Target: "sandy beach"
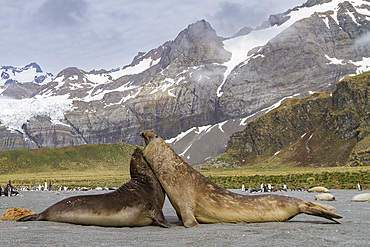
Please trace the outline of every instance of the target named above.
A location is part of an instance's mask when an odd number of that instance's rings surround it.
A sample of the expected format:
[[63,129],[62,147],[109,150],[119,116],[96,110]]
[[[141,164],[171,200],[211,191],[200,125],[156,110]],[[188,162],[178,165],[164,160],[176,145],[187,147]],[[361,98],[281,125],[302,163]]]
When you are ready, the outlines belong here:
[[[322,202],[337,208],[336,213],[342,215],[343,219],[338,220],[343,224],[336,224],[323,218],[301,214],[286,222],[257,223],[249,224],[229,224],[225,223],[215,224],[202,224],[194,228],[185,228],[177,218],[176,214],[167,198],[163,209],[164,215],[169,222],[173,224],[173,228],[167,229],[155,224],[144,227],[122,227],[116,228],[110,227],[85,226],[62,223],[41,221],[37,222],[26,222],[0,221],[0,246],[145,246],[275,246],[370,246],[370,202],[350,202],[353,196],[362,193],[369,193],[370,191],[342,190],[331,190],[330,193],[335,196],[336,201]],[[0,215],[4,214],[8,208],[27,208],[39,213],[54,203],[71,196],[96,193],[107,193],[100,191],[77,192],[73,191],[60,192],[56,191],[21,191],[18,197],[0,197]],[[276,194],[290,196],[313,202],[315,193],[290,191],[288,192],[273,192]],[[250,194],[239,190],[231,190],[237,193]]]

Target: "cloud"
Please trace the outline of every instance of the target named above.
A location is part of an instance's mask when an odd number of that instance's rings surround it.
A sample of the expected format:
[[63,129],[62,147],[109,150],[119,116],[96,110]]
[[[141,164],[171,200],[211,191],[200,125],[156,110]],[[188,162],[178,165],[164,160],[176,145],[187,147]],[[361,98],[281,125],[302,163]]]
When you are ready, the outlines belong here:
[[224,1],[219,3],[217,8],[217,12],[212,15],[209,15],[209,20],[213,25],[220,35],[229,36],[233,35],[240,30],[245,27],[250,27],[254,28],[262,24],[262,22],[268,19],[269,15],[274,14],[280,13],[285,11],[292,7],[301,5],[304,1],[302,0],[292,0],[288,1],[284,0],[270,0],[266,1],[256,0],[250,0],[248,1]]
[[34,15],[33,19],[34,18],[38,25],[50,28],[73,27],[78,26],[82,24],[87,21],[87,3],[82,0],[46,0],[40,7]]
[[362,47],[366,46],[369,47],[370,45],[370,33],[367,33],[363,35],[362,36],[355,40],[355,47]]

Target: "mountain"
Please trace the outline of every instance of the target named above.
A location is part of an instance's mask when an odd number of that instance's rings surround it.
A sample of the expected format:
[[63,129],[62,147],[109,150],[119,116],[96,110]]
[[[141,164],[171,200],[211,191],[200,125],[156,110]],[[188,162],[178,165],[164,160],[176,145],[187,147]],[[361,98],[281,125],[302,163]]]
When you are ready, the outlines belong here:
[[339,80],[369,70],[370,62],[370,44],[369,40],[370,22],[370,5],[368,1],[318,0],[308,0],[305,4],[277,15],[273,15],[259,27],[253,30],[245,29],[231,38],[219,37],[209,23],[204,20],[191,24],[174,39],[148,52],[138,54],[131,63],[117,70],[85,72],[77,68],[66,68],[48,83],[43,83],[28,97],[21,100],[0,100],[0,149],[55,147],[93,143],[114,143],[122,141],[132,144],[142,144],[138,133],[144,129],[154,129],[165,139],[190,163],[200,164],[224,152],[227,141],[232,133],[242,130],[248,122],[276,107],[287,98],[308,96],[313,92],[333,90]]
[[32,96],[39,86],[39,85],[46,84],[52,80],[54,76],[50,73],[43,72],[41,68],[37,63],[31,63],[23,67],[1,66],[0,69],[0,96],[18,99],[28,98]]
[[34,63],[31,63],[23,67],[1,66],[0,69],[0,86],[3,86],[8,84],[17,83],[28,83],[45,84],[49,82],[53,79],[53,75],[50,73],[43,72],[41,68],[38,64]]
[[220,166],[227,160],[229,164],[242,165],[251,165],[258,164],[273,165],[312,166],[316,167],[323,166],[353,165],[357,166],[370,163],[370,106],[369,102],[370,82],[370,71],[360,75],[342,80],[337,85],[337,89],[332,92],[326,92],[316,93],[304,98],[289,100],[276,109],[249,123],[244,130],[233,134],[228,142],[226,153],[209,163]]

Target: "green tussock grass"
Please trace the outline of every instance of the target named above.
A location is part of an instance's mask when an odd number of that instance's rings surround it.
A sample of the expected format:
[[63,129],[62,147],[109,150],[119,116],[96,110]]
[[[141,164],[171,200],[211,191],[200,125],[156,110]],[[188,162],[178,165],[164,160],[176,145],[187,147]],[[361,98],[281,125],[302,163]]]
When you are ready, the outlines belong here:
[[[129,164],[132,153],[136,147],[122,143],[116,144],[92,144],[75,147],[69,147],[53,149],[49,148],[34,150],[13,150],[0,152],[0,185],[5,186],[9,179],[13,185],[36,185],[51,182],[54,189],[64,186],[71,188],[78,187],[118,187],[130,180]],[[342,189],[355,189],[357,182],[361,182],[365,188],[370,188],[370,166],[356,167],[349,167],[345,166],[324,168],[302,167],[292,167],[288,164],[276,166],[255,166],[235,168],[229,167],[219,168],[206,167],[198,171],[221,186],[227,188],[240,188],[243,183],[248,187],[258,187],[263,182],[272,184],[274,187],[281,186],[285,183],[290,187],[304,187],[323,186],[331,189],[335,188]],[[225,156],[224,162],[229,162],[230,157]]]
[[0,152],[0,184],[5,185],[10,178],[14,184],[25,185],[34,185],[42,183],[46,181],[50,181],[57,186],[69,186],[73,187],[84,186],[115,186],[120,185],[129,180],[129,165],[132,153],[136,146],[123,143],[117,143],[113,144],[90,144],[78,146],[58,148],[26,149],[3,151]]
[[261,183],[269,183],[274,187],[282,187],[285,183],[291,188],[308,188],[316,186],[323,186],[329,189],[356,189],[356,185],[359,181],[365,188],[370,188],[370,167],[366,166],[367,167],[340,167],[313,169],[308,168],[302,169],[288,169],[284,168],[274,169],[260,169],[262,170],[244,168],[234,169],[234,171],[219,169],[224,171],[202,171],[204,175],[214,182],[223,187],[228,188],[240,188],[243,183],[249,188],[259,187]]

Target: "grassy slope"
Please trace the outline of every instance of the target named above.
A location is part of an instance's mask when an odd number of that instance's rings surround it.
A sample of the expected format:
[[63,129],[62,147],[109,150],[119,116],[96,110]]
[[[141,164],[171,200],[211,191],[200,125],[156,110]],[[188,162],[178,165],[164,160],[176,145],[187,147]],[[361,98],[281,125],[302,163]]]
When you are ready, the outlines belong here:
[[131,155],[136,146],[130,145],[123,143],[115,144],[91,144],[71,147],[55,148],[29,149],[24,149],[4,151],[0,151],[0,185],[5,185],[10,178],[14,184],[38,184],[46,181],[50,181],[57,186],[61,185],[76,186],[102,186],[112,186],[121,185],[130,178],[129,171],[129,166]]
[[[60,186],[77,187],[95,187],[100,186],[117,187],[130,180],[129,169],[129,161],[135,146],[120,143],[116,144],[92,144],[75,147],[57,148],[58,149],[47,148],[36,150],[16,150],[0,152],[0,167],[2,172],[0,176],[0,185],[4,186],[10,178],[14,185],[35,185],[51,181],[55,189]],[[349,167],[311,168],[275,166],[253,166],[241,168],[212,168],[200,170],[201,173],[223,187],[230,188],[240,188],[243,182],[248,187],[258,187],[261,182],[271,183],[274,187],[286,183],[291,187],[308,187],[322,185],[331,188],[354,188],[359,180],[366,188],[370,188],[370,167]]]

